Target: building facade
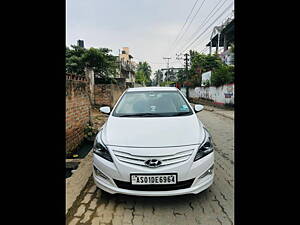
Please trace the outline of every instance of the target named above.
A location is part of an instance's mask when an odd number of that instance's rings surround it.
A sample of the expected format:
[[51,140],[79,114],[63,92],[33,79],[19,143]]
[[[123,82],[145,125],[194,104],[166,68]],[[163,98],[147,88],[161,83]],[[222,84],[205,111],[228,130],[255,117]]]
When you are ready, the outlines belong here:
[[118,63],[119,61],[119,78],[125,78],[127,86],[133,87],[135,82],[135,75],[136,67],[136,63],[132,61],[133,56],[129,54],[129,48],[124,46],[119,54]]
[[213,48],[215,48],[215,54],[219,55],[223,62],[229,65],[234,65],[234,16],[232,16],[227,19],[223,24],[219,26],[215,26],[212,32],[209,43],[205,46],[209,47],[209,54],[212,54]]

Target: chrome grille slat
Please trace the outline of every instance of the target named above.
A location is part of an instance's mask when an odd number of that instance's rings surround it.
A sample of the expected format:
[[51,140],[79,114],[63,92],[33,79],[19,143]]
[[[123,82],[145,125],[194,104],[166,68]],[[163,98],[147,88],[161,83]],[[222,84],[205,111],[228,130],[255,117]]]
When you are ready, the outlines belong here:
[[116,154],[121,154],[128,155],[138,158],[144,159],[145,157],[150,158],[157,157],[155,158],[162,157],[171,157],[176,155],[176,156],[185,152],[190,152],[192,155],[192,152],[195,150],[193,149],[188,149],[190,150],[185,150],[177,153],[175,154],[170,155],[156,156],[152,155],[154,156],[143,156],[132,154],[125,152],[117,150],[113,150],[115,154],[118,153]]
[[185,161],[189,159],[189,155],[188,157],[176,159],[166,161],[162,161],[164,165],[165,164],[169,164],[174,162],[178,162]]
[[118,157],[124,158],[128,159],[140,161],[144,162],[145,160],[143,159],[139,159],[131,157],[114,154]]
[[167,161],[179,158],[183,158],[184,157],[189,156],[193,153],[189,153],[191,154],[188,154],[180,156],[169,158],[165,159],[161,159],[159,160],[166,161]]
[[190,150],[185,150],[171,155],[151,156],[146,156],[136,155],[117,150],[113,150],[114,154],[117,158],[121,162],[139,166],[147,167],[144,162],[150,159],[155,159],[160,160],[163,162],[160,166],[166,166],[183,162],[188,160],[192,154],[194,150],[195,149],[188,149]]
[[122,162],[123,162],[135,165],[147,167],[146,166],[143,162],[143,164],[134,163],[136,162],[125,161],[121,159],[118,159]]

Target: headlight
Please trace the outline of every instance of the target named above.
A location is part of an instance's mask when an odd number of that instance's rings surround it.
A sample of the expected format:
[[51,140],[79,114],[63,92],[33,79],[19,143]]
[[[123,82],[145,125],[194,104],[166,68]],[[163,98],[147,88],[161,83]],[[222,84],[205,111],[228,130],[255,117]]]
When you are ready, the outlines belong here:
[[100,135],[97,135],[94,142],[93,151],[94,153],[107,160],[113,162],[113,160],[107,148],[101,139],[101,132]]
[[205,137],[204,141],[200,146],[198,149],[197,153],[195,157],[194,161],[196,161],[202,158],[212,152],[213,152],[213,147],[212,140],[210,135],[206,129],[204,129],[205,133]]

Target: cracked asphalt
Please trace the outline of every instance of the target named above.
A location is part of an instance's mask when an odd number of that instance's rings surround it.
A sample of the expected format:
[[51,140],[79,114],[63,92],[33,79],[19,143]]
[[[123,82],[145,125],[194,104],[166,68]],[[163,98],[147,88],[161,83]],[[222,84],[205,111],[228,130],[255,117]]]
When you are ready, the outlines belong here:
[[219,224],[228,225],[232,225],[234,220],[234,121],[230,119],[209,111],[201,111],[198,116],[208,129],[212,135],[215,146],[215,176],[213,185],[207,190],[196,195],[188,195],[169,197],[140,197],[121,195],[110,195],[96,188],[91,179],[75,204],[67,215],[67,225],[170,225],[194,225],[198,224],[209,225]]

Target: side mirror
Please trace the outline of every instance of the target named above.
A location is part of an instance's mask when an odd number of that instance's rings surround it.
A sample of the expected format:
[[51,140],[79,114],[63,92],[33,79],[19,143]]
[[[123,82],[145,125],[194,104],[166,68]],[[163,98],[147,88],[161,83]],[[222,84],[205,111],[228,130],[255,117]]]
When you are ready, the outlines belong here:
[[196,113],[202,111],[204,108],[204,106],[199,104],[196,104],[194,107]]
[[110,112],[110,107],[106,106],[103,107],[102,108],[101,106],[100,111],[105,114],[109,114]]

